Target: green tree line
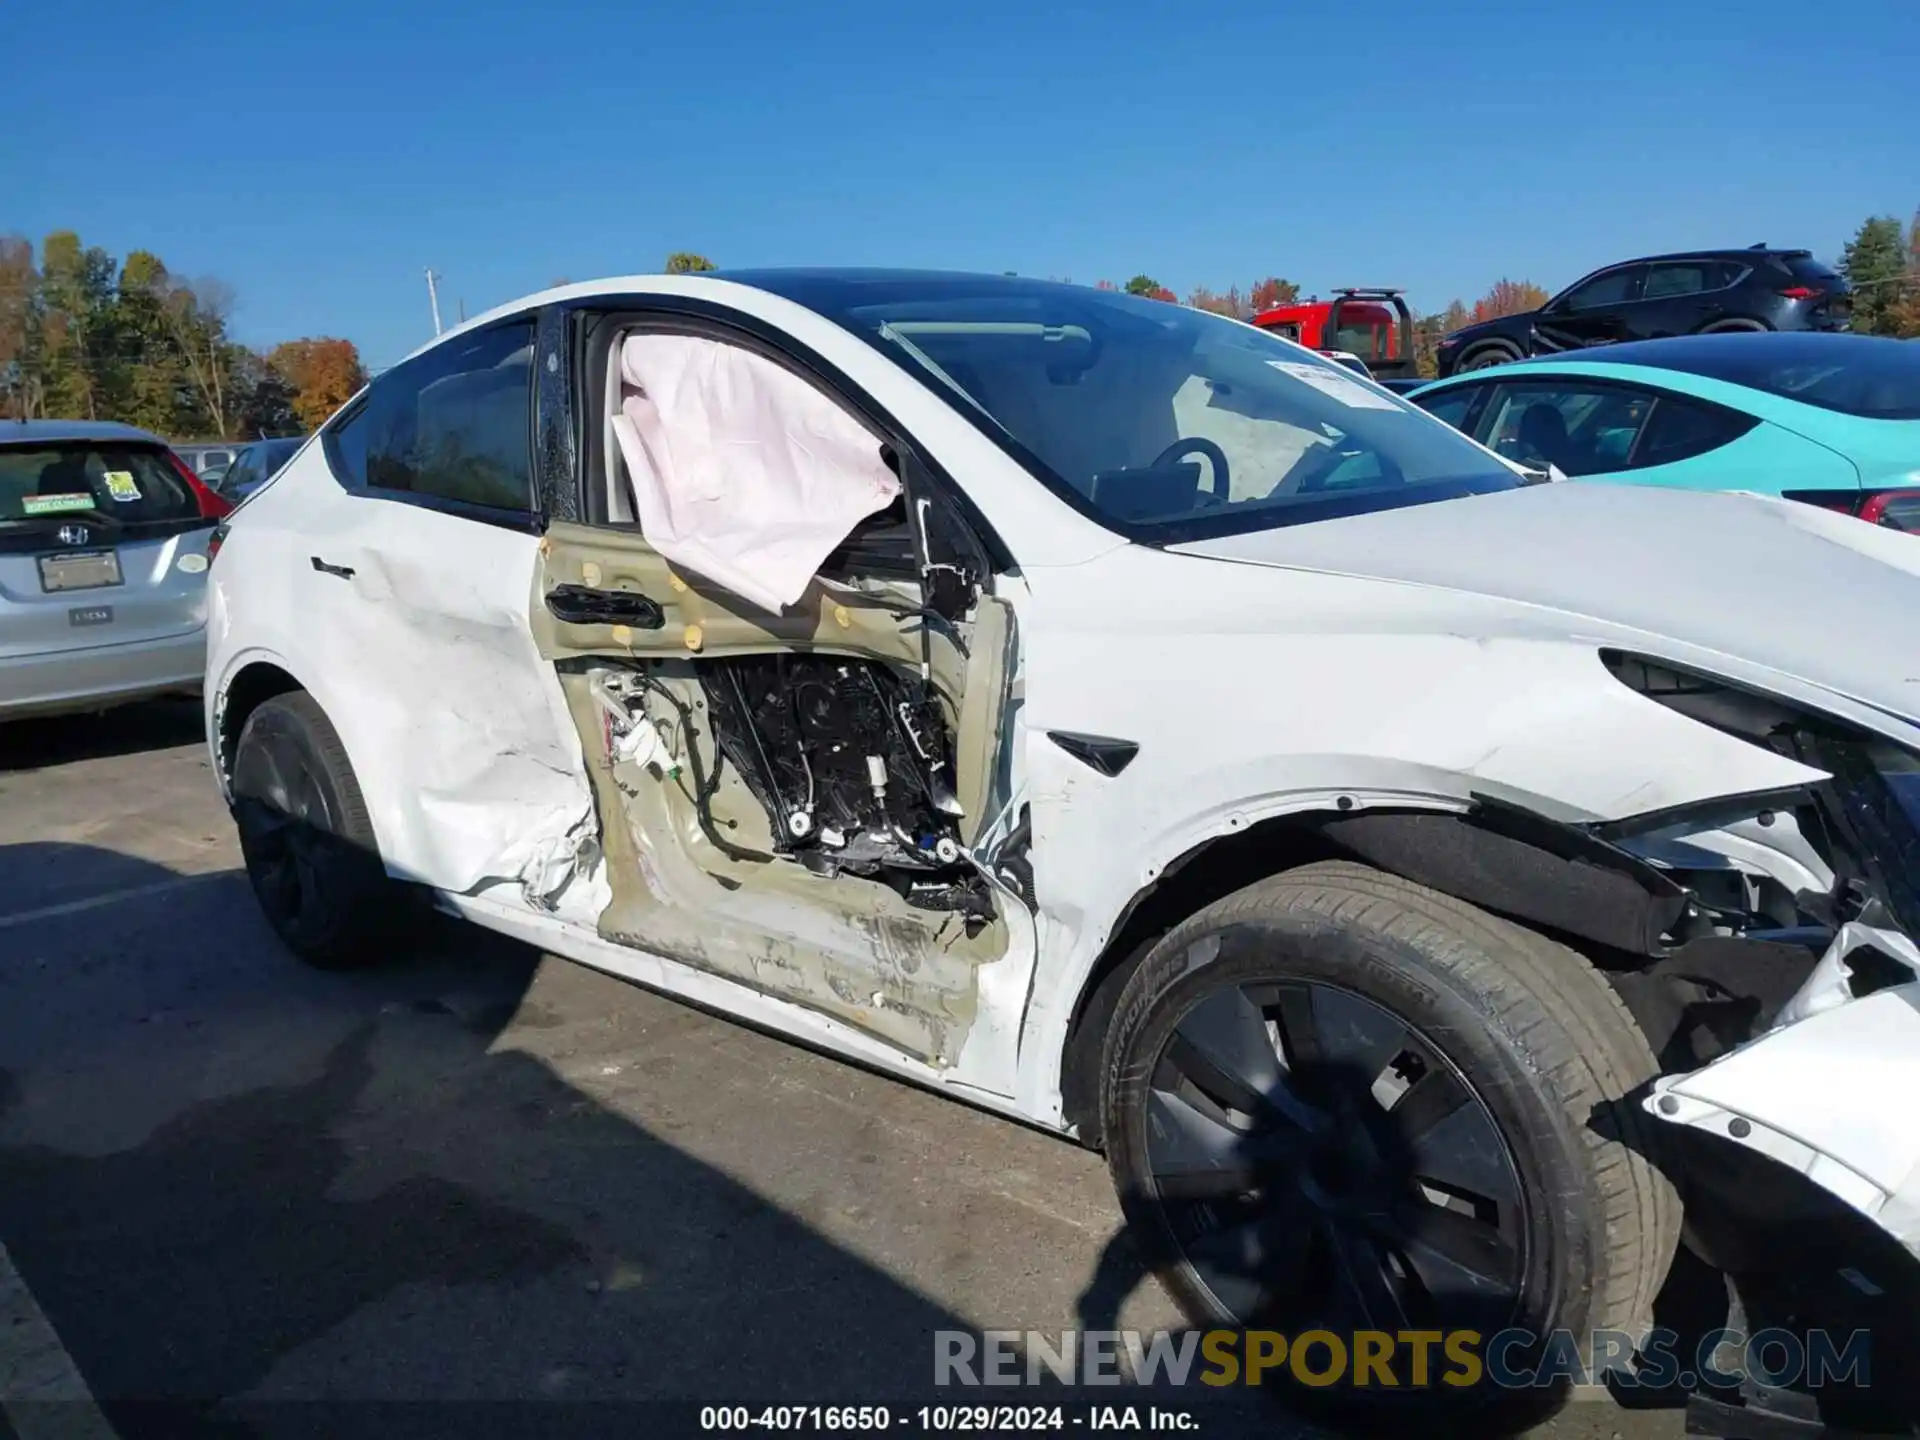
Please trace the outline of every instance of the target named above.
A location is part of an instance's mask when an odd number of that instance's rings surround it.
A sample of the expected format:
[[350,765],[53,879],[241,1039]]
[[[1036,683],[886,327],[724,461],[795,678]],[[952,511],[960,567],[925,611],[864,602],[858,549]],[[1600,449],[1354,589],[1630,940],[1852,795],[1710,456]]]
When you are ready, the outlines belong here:
[[297,432],[318,425],[365,381],[364,370],[352,342],[328,337],[295,339],[263,353],[236,342],[228,329],[235,295],[223,281],[176,276],[152,251],[133,250],[119,263],[101,247],[85,245],[73,231],[54,231],[37,248],[19,235],[0,236],[0,414],[17,419],[52,417],[122,421],[173,438],[237,439]]
[[1875,216],[1864,221],[1844,250],[1839,267],[1853,291],[1852,329],[1856,332],[1904,338],[1920,337],[1920,212],[1904,229],[1896,216]]

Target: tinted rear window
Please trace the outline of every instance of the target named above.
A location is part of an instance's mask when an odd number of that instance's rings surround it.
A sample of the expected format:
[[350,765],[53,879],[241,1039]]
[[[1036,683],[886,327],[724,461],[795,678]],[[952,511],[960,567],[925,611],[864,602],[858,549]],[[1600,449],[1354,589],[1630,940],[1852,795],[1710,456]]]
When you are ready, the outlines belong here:
[[183,477],[164,453],[148,446],[83,443],[0,447],[0,526],[58,521],[67,516],[104,519],[120,524],[169,522],[196,517],[200,508]]
[[1845,285],[1842,277],[1829,267],[1810,257],[1797,256],[1786,259],[1787,267],[1796,278],[1837,288]]
[[1609,362],[1647,365],[1689,372],[1832,411],[1866,418],[1900,420],[1920,419],[1920,343],[1875,337],[1812,333],[1783,333],[1768,335],[1707,335],[1612,346],[1604,354]]

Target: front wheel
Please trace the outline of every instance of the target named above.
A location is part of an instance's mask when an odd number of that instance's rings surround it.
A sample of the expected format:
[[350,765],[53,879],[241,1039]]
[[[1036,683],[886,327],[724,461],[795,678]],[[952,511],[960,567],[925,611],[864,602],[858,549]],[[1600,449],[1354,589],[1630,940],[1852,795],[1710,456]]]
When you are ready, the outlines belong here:
[[[1649,1160],[1651,1129],[1627,1095],[1658,1069],[1645,1039],[1603,977],[1574,951],[1461,902],[1359,864],[1329,862],[1266,879],[1199,912],[1160,941],[1123,988],[1108,1035],[1103,1100],[1109,1162],[1129,1223],[1163,1282],[1197,1325],[1301,1333],[1324,1329],[1353,1345],[1355,1332],[1550,1330],[1644,1327],[1678,1238],[1678,1197]],[[1317,1386],[1296,1399],[1370,1406],[1373,1396]],[[1448,1407],[1487,1401],[1481,1387],[1444,1396]],[[1392,1358],[1405,1385],[1410,1351]]]

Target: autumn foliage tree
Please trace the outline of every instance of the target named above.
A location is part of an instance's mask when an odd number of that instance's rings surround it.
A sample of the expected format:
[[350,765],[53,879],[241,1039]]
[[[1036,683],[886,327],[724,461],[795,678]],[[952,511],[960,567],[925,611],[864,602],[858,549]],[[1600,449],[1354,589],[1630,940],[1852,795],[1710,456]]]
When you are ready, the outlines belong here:
[[1216,293],[1204,287],[1198,287],[1190,294],[1186,303],[1191,307],[1239,319],[1249,318],[1253,311],[1236,285],[1223,293]]
[[1269,277],[1254,284],[1248,292],[1247,302],[1251,310],[1256,313],[1298,301],[1300,294],[1299,286],[1291,281],[1276,277]]
[[667,257],[664,267],[666,273],[675,274],[701,273],[714,271],[717,267],[709,259],[695,252],[674,252]]
[[331,337],[315,337],[283,342],[269,353],[266,364],[283,379],[291,392],[290,407],[301,428],[312,429],[322,424],[365,384],[366,376],[357,349],[350,340]]
[[1530,281],[1519,281],[1503,278],[1472,306],[1470,323],[1478,323],[1538,309],[1551,298],[1549,292]]
[[1920,338],[1920,212],[1917,212],[1908,229],[1905,266],[1899,296],[1889,307],[1888,318],[1891,333],[1904,338]]

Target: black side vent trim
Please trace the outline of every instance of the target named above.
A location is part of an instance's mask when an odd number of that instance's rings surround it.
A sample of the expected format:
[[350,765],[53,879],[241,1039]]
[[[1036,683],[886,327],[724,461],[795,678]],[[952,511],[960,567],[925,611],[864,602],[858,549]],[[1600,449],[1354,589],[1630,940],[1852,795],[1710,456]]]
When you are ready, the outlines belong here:
[[1101,774],[1111,778],[1119,775],[1135,758],[1140,748],[1137,742],[1110,737],[1071,732],[1049,731],[1048,736],[1059,748]]

